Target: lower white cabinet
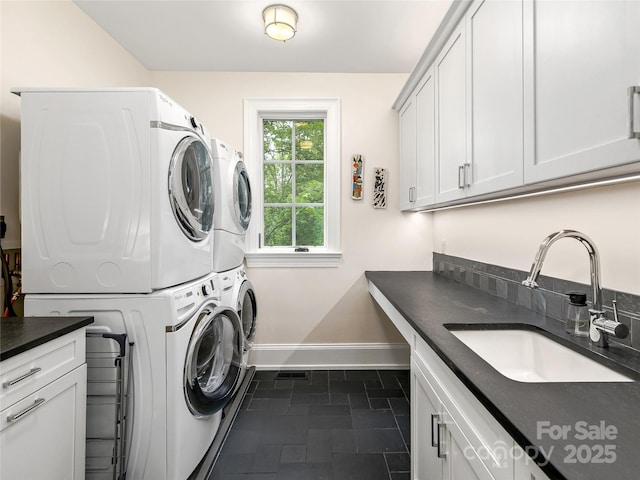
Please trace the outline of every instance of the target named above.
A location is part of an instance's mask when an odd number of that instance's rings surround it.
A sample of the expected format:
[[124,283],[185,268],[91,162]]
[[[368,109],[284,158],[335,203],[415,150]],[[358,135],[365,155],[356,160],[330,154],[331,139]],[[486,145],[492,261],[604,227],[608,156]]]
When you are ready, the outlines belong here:
[[412,420],[412,475],[414,480],[434,480],[441,479],[454,480],[458,479],[473,480],[494,480],[493,476],[479,459],[471,442],[467,439],[454,419],[431,386],[425,374],[417,361],[413,358],[411,362]]
[[411,480],[485,480],[548,480],[548,478],[517,444],[495,418],[456,376],[405,318],[370,280],[368,290],[411,347]]
[[[0,477],[3,480],[49,480],[53,479],[76,480],[84,479],[85,469],[86,383],[85,342],[85,328],[81,329],[0,362],[0,375],[2,382],[0,401]],[[54,357],[57,361],[52,363]]]
[[412,480],[549,480],[540,468],[517,446],[512,438],[478,400],[469,391],[419,335],[414,334],[411,361],[411,374]]

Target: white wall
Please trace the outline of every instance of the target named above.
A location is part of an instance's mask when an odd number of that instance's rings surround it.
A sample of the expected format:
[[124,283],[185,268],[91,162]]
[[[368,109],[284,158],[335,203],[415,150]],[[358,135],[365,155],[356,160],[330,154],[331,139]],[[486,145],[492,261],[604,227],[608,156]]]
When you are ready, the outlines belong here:
[[20,244],[18,209],[19,202],[18,155],[20,148],[20,99],[9,91],[14,87],[50,86],[55,87],[82,86],[140,86],[150,83],[150,73],[134,58],[99,27],[70,0],[42,1],[21,1],[0,0],[1,65],[0,88],[1,135],[0,140],[0,213],[6,216],[8,231],[3,248],[18,248]]
[[[341,197],[341,240],[343,259],[338,268],[274,268],[252,268],[247,272],[257,291],[259,315],[256,343],[269,344],[330,343],[399,343],[403,341],[395,329],[382,312],[376,308],[368,293],[364,270],[402,270],[431,268],[431,246],[430,214],[400,214],[397,200],[398,184],[398,163],[397,114],[390,108],[407,75],[385,74],[287,74],[265,73],[194,73],[154,72],[153,83],[197,116],[209,129],[212,135],[223,139],[239,149],[243,147],[243,99],[247,97],[339,97],[341,101],[342,150]],[[387,167],[389,178],[389,204],[386,209],[376,210],[371,207],[372,167]],[[365,198],[361,202],[350,199],[351,156],[358,153],[365,157]]]
[[[446,240],[446,254],[528,271],[541,241],[550,233],[563,229],[579,230],[591,237],[599,250],[602,268],[602,287],[640,295],[640,182],[636,181],[612,186],[607,186],[530,198],[454,209],[434,213],[433,230],[435,250],[442,253],[442,240]],[[563,239],[550,248],[542,270],[543,274],[589,284],[589,263],[586,249],[574,239]]]
[[[364,273],[365,269],[427,269],[431,267],[430,215],[402,214],[398,211],[397,118],[390,106],[406,79],[406,75],[360,75],[195,73],[149,72],[69,0],[40,2],[1,0],[0,7],[2,48],[0,96],[2,116],[1,201],[0,210],[7,218],[9,230],[3,245],[7,248],[19,247],[18,196],[18,154],[20,147],[20,98],[8,92],[14,86],[158,86],[193,113],[217,136],[241,149],[243,144],[242,106],[244,97],[276,97],[315,96],[340,97],[342,108],[342,241],[343,261],[339,267],[326,269],[253,269],[249,273],[258,293],[260,322],[257,343],[371,343],[402,342],[401,337],[368,295]],[[353,202],[349,194],[350,158],[355,153],[363,154],[367,163],[366,175],[375,167],[386,167],[389,174],[389,207],[383,211],[371,208],[371,176],[366,176],[367,193],[363,201]]]

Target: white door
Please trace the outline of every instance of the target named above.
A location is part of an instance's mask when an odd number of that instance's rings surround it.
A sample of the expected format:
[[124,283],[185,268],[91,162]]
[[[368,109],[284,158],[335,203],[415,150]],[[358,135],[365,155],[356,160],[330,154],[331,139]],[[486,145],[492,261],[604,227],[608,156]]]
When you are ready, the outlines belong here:
[[416,113],[415,98],[411,97],[401,111],[399,115],[400,143],[400,178],[399,201],[401,210],[411,209],[415,206],[416,174]]
[[471,151],[468,196],[476,195],[518,186],[523,183],[523,97],[522,2],[515,1],[477,0],[466,15],[467,29],[468,73],[467,94],[469,99],[467,136]]
[[438,480],[443,478],[443,461],[438,450],[442,448],[443,430],[438,425],[441,413],[440,409],[441,403],[414,359],[411,358],[411,444],[412,448],[411,459],[411,480]]
[[467,173],[466,106],[466,64],[465,41],[465,24],[464,19],[458,26],[435,61],[437,121],[436,127],[437,137],[437,184],[436,199],[437,203],[453,200],[464,197],[467,193],[465,187],[468,181],[465,177]]
[[[637,0],[619,1],[590,0],[586,1],[525,1],[525,76],[533,79],[525,85],[525,119],[533,120],[526,125],[525,182],[528,183],[566,176],[640,160],[640,140],[628,138],[629,122],[628,87],[640,84],[640,4]],[[636,131],[640,130],[636,118]]]
[[436,159],[435,114],[435,78],[433,74],[433,68],[430,68],[426,74],[423,81],[416,94],[416,131],[417,135],[416,146],[416,196],[415,200],[416,206],[423,207],[435,203],[435,163]]

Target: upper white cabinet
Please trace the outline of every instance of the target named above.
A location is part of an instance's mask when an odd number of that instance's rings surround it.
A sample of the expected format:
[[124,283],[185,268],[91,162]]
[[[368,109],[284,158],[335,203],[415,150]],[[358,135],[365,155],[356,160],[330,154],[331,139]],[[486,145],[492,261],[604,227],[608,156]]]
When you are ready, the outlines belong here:
[[474,2],[465,16],[468,58],[467,92],[468,104],[467,115],[468,133],[467,142],[469,146],[467,174],[468,195],[477,195],[519,186],[523,183],[523,40],[522,31],[523,6],[521,1],[504,1],[482,0]]
[[467,168],[466,99],[466,62],[465,39],[465,23],[461,22],[453,33],[435,61],[437,120],[436,124],[437,144],[437,190],[436,201],[441,202],[459,198],[465,196],[465,172]]
[[[411,202],[402,202],[402,209],[418,209],[464,203],[468,199],[486,199],[640,171],[640,88],[629,89],[640,84],[640,3],[636,0],[591,0],[580,2],[524,0],[462,0],[454,2],[442,25],[394,105],[400,112],[412,105],[414,117],[401,115],[401,128],[409,129],[408,124],[413,120],[411,146],[403,144],[411,135],[401,135],[401,152],[413,152],[417,163],[409,165],[410,173],[405,173],[406,162],[403,155],[401,176],[412,179]],[[421,117],[418,94],[433,81],[435,105],[433,129],[420,126]],[[431,160],[420,163],[423,151],[433,151],[434,171],[430,170]],[[431,184],[436,191],[432,196],[426,184]]]
[[399,114],[400,157],[400,197],[399,201],[401,210],[405,210],[413,208],[415,204],[416,185],[416,116],[415,95],[407,101]]
[[[526,82],[525,94],[527,143],[525,165],[525,181],[529,183],[586,172],[640,160],[640,140],[629,138],[629,106],[628,87],[640,84],[640,4],[637,0],[591,1],[580,2],[540,1],[525,3],[525,34]],[[636,116],[634,131],[640,131]]]
[[417,91],[416,96],[416,131],[417,135],[416,144],[417,151],[416,162],[416,193],[415,200],[416,206],[423,207],[435,203],[435,168],[436,148],[435,125],[436,118],[435,95],[435,78],[433,74],[433,69],[429,69]]
[[435,170],[435,79],[431,68],[415,91],[416,92],[406,104],[400,113],[400,144],[401,172],[400,201],[401,209],[406,210],[423,207],[434,203],[435,184],[434,180]]

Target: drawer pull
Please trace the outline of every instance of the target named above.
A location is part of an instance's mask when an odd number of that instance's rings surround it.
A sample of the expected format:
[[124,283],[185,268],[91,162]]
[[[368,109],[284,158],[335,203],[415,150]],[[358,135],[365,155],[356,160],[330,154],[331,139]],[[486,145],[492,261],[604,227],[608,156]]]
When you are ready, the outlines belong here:
[[635,129],[634,123],[636,118],[635,105],[635,98],[640,92],[640,86],[632,86],[628,88],[628,97],[629,105],[628,110],[629,114],[628,131],[628,139],[640,139],[640,132]]
[[44,398],[40,398],[35,400],[33,404],[15,415],[11,415],[7,416],[7,423],[12,423],[17,421],[21,418],[33,411],[43,404],[46,400]]
[[[437,447],[438,445],[438,440],[436,440],[435,436],[435,432],[439,427],[439,416],[436,412],[436,414],[431,414],[431,446],[433,447]],[[434,428],[434,420],[435,420],[438,419],[438,423],[436,423],[436,428]]]
[[441,436],[441,428],[445,426],[439,422],[438,421],[437,428],[437,457],[440,458],[444,458],[446,457],[446,453],[447,452],[442,449],[443,444]]
[[36,368],[32,368],[29,372],[19,377],[9,381],[8,381],[2,384],[4,388],[8,388],[32,376],[41,371],[41,368],[37,367]]

